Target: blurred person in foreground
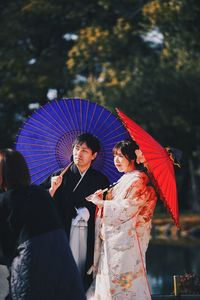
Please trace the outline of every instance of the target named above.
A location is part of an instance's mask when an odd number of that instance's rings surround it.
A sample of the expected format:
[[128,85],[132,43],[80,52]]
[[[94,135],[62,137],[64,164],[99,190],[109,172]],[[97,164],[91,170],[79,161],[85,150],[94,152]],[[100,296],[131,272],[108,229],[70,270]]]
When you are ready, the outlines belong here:
[[92,281],[92,276],[86,273],[93,262],[94,246],[95,212],[96,208],[94,204],[85,200],[85,197],[93,193],[98,189],[103,189],[109,186],[109,182],[106,176],[100,172],[92,168],[92,163],[96,158],[100,150],[100,143],[96,136],[89,133],[84,133],[78,136],[77,136],[72,145],[72,163],[65,173],[61,175],[63,170],[59,170],[50,177],[47,180],[44,186],[49,189],[50,194],[55,200],[55,204],[58,210],[60,218],[67,235],[73,255],[81,275],[85,290],[87,290]]
[[9,285],[9,295],[6,299],[19,300],[67,300],[76,299],[84,300],[85,297],[79,273],[74,260],[64,231],[61,226],[53,200],[49,194],[40,187],[35,185],[30,185],[30,177],[28,168],[25,160],[21,153],[10,149],[0,150],[0,187],[3,191],[0,195],[0,242],[4,255],[7,259],[7,263],[10,272]]
[[151,184],[145,168],[139,168],[141,153],[134,141],[130,140],[123,140],[115,145],[113,151],[114,159],[114,163],[117,169],[125,174],[119,180],[117,184],[109,191],[105,200],[102,199],[102,193],[101,189],[86,199],[96,204],[99,210],[96,220],[96,233],[94,263],[92,268],[95,278],[87,293],[87,299],[105,300],[115,299],[138,300],[151,300],[151,295],[146,273],[145,254],[149,243],[152,218],[157,199],[155,191]]

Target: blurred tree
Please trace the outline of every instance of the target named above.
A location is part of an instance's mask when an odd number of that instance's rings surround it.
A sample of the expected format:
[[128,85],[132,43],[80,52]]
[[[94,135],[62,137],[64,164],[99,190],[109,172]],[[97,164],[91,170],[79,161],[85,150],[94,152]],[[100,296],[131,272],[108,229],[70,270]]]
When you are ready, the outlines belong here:
[[1,146],[12,146],[17,130],[26,116],[31,113],[30,103],[45,104],[51,88],[55,97],[83,97],[99,103],[113,110],[116,106],[120,108],[147,130],[164,146],[169,145],[182,149],[184,153],[182,171],[177,173],[180,190],[180,199],[184,201],[192,198],[197,199],[196,195],[200,192],[198,187],[200,171],[199,165],[200,143],[199,117],[200,107],[200,60],[199,56],[200,40],[199,4],[197,0],[154,0],[150,1],[134,0],[115,1],[107,0],[87,0],[83,1],[61,0],[18,0],[0,4],[1,13],[0,50],[0,116],[1,120],[0,135]]
[[184,166],[182,174],[182,187],[180,193],[180,198],[189,200],[190,204],[188,206],[200,213],[199,185],[200,141],[199,137],[200,127],[199,117],[200,107],[200,87],[198,83],[200,80],[200,59],[199,55],[200,45],[199,33],[200,25],[200,18],[199,20],[200,9],[199,2],[194,0],[189,2],[184,0],[182,1],[173,0],[169,1],[159,1],[150,1],[143,9],[145,15],[147,19],[146,28],[158,28],[163,34],[163,48],[160,55],[160,69],[163,73],[158,77],[159,89],[155,89],[160,93],[160,104],[168,119],[172,132],[171,136],[177,146],[184,150]]
[[[168,144],[183,150],[183,166],[181,174],[178,180],[181,187],[180,196],[182,203],[187,199],[191,200],[190,208],[195,206],[197,212],[200,208],[198,196],[199,168],[200,141],[199,137],[200,127],[199,117],[200,107],[200,85],[200,63],[199,52],[200,44],[199,33],[200,26],[199,15],[200,9],[198,1],[156,0],[154,1],[127,1],[126,11],[121,10],[114,9],[110,1],[105,1],[108,5],[108,19],[110,10],[112,10],[113,20],[110,24],[102,22],[98,23],[98,16],[89,27],[81,28],[78,34],[79,38],[68,53],[67,66],[69,71],[75,79],[74,88],[69,95],[76,94],[96,100],[112,109],[117,105],[147,130],[164,146]],[[120,14],[114,13],[119,10]]]
[[[16,119],[16,113],[21,116],[21,121],[31,112],[28,105],[31,103],[37,103],[44,104],[47,100],[47,93],[49,89],[54,89],[56,97],[62,97],[71,88],[71,81],[65,63],[67,53],[76,37],[75,32],[81,27],[84,22],[84,17],[90,8],[90,0],[82,10],[80,10],[81,3],[69,0],[48,1],[44,0],[17,0],[15,1],[1,2],[0,7],[1,24],[0,39],[1,46],[0,53],[0,81],[1,85],[0,92],[0,103],[4,117],[4,121],[1,126],[0,133],[1,138],[0,142],[2,146],[11,146],[14,140],[13,138],[19,126],[19,115]],[[13,135],[6,134],[7,128],[13,128]],[[5,107],[8,106],[9,110]]]

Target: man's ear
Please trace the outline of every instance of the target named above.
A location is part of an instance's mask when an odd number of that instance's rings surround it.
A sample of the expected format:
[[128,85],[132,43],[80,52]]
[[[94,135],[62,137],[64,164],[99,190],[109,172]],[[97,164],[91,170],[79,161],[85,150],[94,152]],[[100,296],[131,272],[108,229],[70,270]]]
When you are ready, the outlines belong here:
[[93,155],[92,160],[94,160],[97,156],[98,153],[96,151]]

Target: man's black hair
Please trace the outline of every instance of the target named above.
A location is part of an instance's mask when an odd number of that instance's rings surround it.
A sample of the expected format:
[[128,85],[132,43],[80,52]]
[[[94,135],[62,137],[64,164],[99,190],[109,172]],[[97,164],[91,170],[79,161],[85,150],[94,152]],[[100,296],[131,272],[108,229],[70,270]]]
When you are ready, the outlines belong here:
[[97,152],[97,154],[100,150],[100,143],[97,137],[89,133],[84,133],[82,134],[78,136],[77,136],[72,145],[73,149],[74,147],[74,146],[78,144],[78,145],[82,145],[84,142],[87,146],[87,147],[91,149],[93,154]]

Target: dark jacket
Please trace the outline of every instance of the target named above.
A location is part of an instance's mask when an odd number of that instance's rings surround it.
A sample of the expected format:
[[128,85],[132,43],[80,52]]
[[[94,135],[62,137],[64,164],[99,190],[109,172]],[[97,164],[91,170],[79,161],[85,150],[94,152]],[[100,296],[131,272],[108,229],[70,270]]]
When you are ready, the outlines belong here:
[[14,300],[48,300],[85,299],[82,285],[78,271],[71,253],[65,233],[61,225],[52,199],[48,193],[38,186],[30,186],[13,190],[0,194],[0,241],[4,255],[10,260],[10,297]]
[[[96,206],[92,203],[85,200],[85,198],[99,189],[103,189],[109,186],[109,182],[106,176],[90,167],[86,173],[78,186],[74,192],[73,191],[76,185],[81,177],[77,167],[74,163],[67,172],[63,175],[63,181],[61,185],[56,192],[54,196],[56,205],[63,225],[69,239],[72,218],[76,217],[76,212],[75,208],[86,207],[90,213],[90,217],[88,223],[87,253],[86,262],[84,283],[86,291],[93,277],[86,274],[93,263],[94,247],[94,241],[95,219],[95,214]],[[57,172],[57,173],[53,175],[57,175],[61,172]]]

